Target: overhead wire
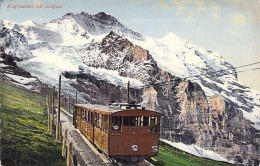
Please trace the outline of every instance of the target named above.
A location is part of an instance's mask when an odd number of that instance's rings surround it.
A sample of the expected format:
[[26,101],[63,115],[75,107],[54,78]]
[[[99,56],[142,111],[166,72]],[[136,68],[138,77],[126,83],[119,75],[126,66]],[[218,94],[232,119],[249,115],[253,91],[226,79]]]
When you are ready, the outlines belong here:
[[[239,71],[235,72],[237,73],[240,73],[254,70],[259,70],[260,68],[254,68],[252,69],[245,70]],[[232,74],[230,73],[224,73],[222,74],[221,75],[221,76],[226,75]],[[192,79],[194,80],[190,80],[190,81],[201,80],[199,79]],[[212,76],[215,77],[217,76]]]
[[197,77],[198,76],[212,74],[224,71],[234,70],[235,69],[249,66],[257,64],[259,64],[260,62],[256,62],[254,63],[248,64],[235,67],[223,70],[213,71],[215,72],[210,72],[202,74],[189,76],[184,78],[185,79],[193,77]]
[[[242,65],[235,67],[224,70],[220,70],[212,72],[204,73],[205,74],[192,75],[187,77],[181,78],[179,78],[184,80],[189,78],[203,76],[207,76],[209,74],[216,74],[220,72],[228,71],[240,68],[254,65],[259,64],[260,64],[260,61],[258,62]],[[177,80],[173,79],[174,80],[160,82],[154,83],[152,83],[152,85],[157,84],[166,83],[170,84],[169,83],[179,82],[181,80]],[[256,68],[252,69],[240,71],[235,72],[237,73],[245,72],[247,71],[256,70],[260,69],[260,68]],[[226,75],[232,74],[230,73],[222,73],[221,76]],[[193,80],[189,80],[192,81],[199,80],[201,79],[191,79]],[[150,84],[146,85],[144,86],[149,86]]]

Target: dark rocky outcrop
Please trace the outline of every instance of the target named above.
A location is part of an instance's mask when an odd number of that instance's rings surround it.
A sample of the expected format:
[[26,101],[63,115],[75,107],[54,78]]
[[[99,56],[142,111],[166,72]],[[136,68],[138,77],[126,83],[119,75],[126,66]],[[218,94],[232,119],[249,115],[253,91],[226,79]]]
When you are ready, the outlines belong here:
[[[83,73],[79,73],[77,74],[68,72],[64,72],[63,75],[68,79],[76,79],[76,81],[71,83],[72,86],[78,91],[83,93],[84,95],[85,100],[90,102],[92,103],[104,105],[108,104],[110,100],[114,100],[116,102],[125,102],[126,100],[126,89],[119,86],[116,86],[101,79],[99,79],[89,74]],[[130,88],[130,93],[131,99],[135,101],[136,102],[141,102],[142,100],[141,96],[142,94],[142,89],[138,89]]]

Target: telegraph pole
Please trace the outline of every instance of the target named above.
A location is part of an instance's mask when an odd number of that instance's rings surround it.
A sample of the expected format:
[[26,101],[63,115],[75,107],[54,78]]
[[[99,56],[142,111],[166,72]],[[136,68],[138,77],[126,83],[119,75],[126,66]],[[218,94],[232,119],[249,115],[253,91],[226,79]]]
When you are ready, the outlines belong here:
[[55,99],[55,88],[53,88],[53,92],[52,101],[52,121],[54,119],[55,105],[54,103]]
[[127,97],[126,102],[129,103],[129,95],[130,85],[130,81],[128,81],[127,88]]
[[58,97],[58,105],[57,118],[56,133],[56,140],[59,141],[61,140],[61,134],[60,136],[61,132],[61,128],[60,117],[60,107],[61,107],[60,103],[61,89],[61,75],[59,75],[59,82]]
[[76,99],[75,103],[77,104],[77,90],[76,93]]
[[70,95],[68,93],[68,110],[70,113]]

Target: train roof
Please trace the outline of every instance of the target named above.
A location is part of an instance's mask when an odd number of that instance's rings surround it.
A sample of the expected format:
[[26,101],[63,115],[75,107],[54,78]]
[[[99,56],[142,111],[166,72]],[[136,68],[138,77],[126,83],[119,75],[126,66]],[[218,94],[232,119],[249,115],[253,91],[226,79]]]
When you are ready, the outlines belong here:
[[134,110],[138,110],[149,111],[155,113],[161,114],[162,116],[162,113],[155,111],[149,110],[145,110],[145,107],[141,107],[141,105],[130,104],[126,103],[111,103],[113,104],[105,105],[89,104],[75,104],[75,106],[83,108],[87,108],[89,109],[101,111],[109,113],[115,113],[125,111]]

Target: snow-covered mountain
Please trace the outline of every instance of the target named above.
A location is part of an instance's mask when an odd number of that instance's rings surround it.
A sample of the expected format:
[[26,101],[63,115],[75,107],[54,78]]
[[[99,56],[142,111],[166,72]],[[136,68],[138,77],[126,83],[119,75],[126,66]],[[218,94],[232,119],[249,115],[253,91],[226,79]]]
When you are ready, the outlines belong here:
[[26,37],[21,33],[20,34],[20,29],[18,25],[16,24],[13,25],[14,28],[9,29],[5,27],[2,27],[0,37],[1,37],[0,44],[4,49],[4,52],[9,55],[10,55],[15,58],[15,60],[21,61],[23,60],[27,60],[34,57],[31,52],[28,46],[28,41]]
[[[143,38],[140,34],[129,29],[120,23],[114,16],[101,12],[95,15],[90,15],[87,13],[83,12],[79,14],[75,14],[69,13],[62,17],[54,20],[52,20],[50,25],[57,25],[61,24],[64,29],[71,32],[71,34],[76,35],[80,34],[83,38],[84,37],[88,38],[88,34],[97,35],[101,35],[108,32],[113,31],[116,33],[125,37],[130,37],[139,40],[143,40]],[[68,25],[69,26],[64,26],[64,25]]]
[[[49,86],[56,86],[58,82],[58,75],[63,73],[62,82],[63,91],[73,94],[76,90],[82,93],[80,97],[105,104],[112,98],[118,101],[124,100],[126,82],[131,81],[131,95],[133,99],[151,109],[155,109],[164,113],[162,137],[171,141],[179,141],[189,144],[195,144],[203,148],[217,152],[229,159],[246,164],[259,162],[259,145],[260,115],[260,93],[251,89],[237,80],[235,68],[227,62],[217,53],[203,49],[170,33],[160,39],[145,37],[121,24],[115,17],[102,12],[92,16],[83,12],[79,14],[69,13],[48,23],[39,24],[32,21],[17,23],[6,20],[1,21],[1,51],[14,59],[19,67]],[[2,73],[11,80],[18,73]],[[228,146],[224,143],[227,139],[232,144]],[[90,96],[92,91],[100,95]],[[2,72],[6,66],[1,65]]]

